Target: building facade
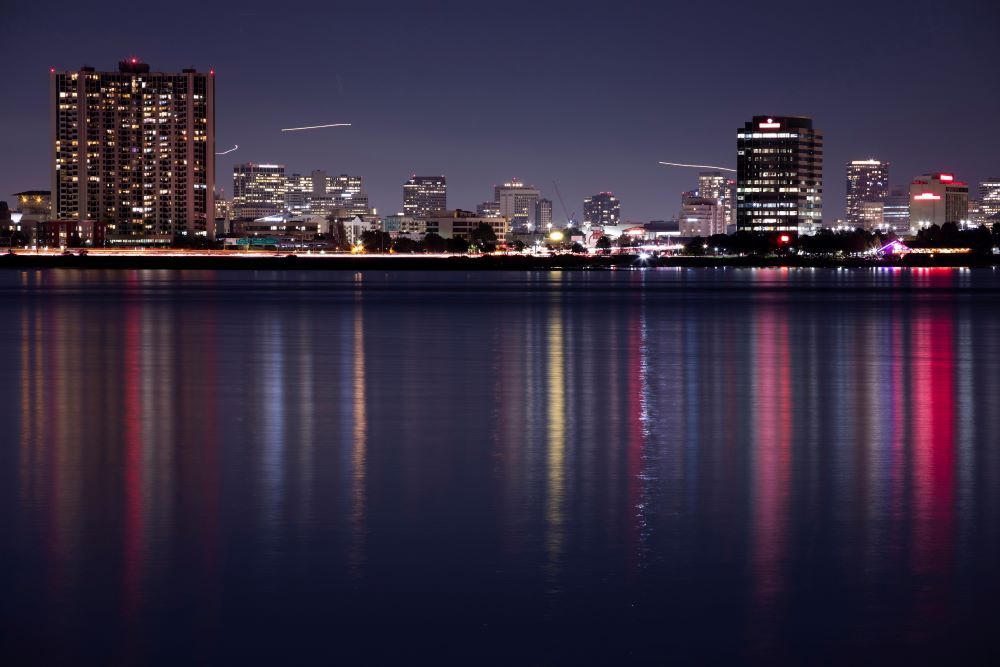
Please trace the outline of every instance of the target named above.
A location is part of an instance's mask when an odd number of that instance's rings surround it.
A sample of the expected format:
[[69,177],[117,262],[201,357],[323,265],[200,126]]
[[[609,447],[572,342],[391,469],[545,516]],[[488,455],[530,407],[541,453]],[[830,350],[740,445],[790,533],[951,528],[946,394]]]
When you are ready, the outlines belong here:
[[692,193],[683,193],[679,222],[679,232],[682,237],[707,237],[717,234],[726,234],[726,228],[724,208],[718,198],[698,196]]
[[722,208],[723,220],[726,228],[734,224],[733,215],[733,199],[736,181],[725,176],[719,171],[701,171],[698,176],[698,197],[716,200]]
[[583,206],[585,224],[591,227],[601,227],[618,225],[621,219],[620,202],[611,192],[602,192],[585,199]]
[[425,219],[425,233],[435,233],[444,238],[463,238],[468,239],[470,233],[483,223],[491,226],[498,240],[502,242],[509,229],[507,219],[503,217],[482,217],[474,212],[460,210],[444,211],[436,215],[430,216]]
[[1000,178],[992,178],[981,182],[979,186],[979,197],[981,213],[987,224],[991,224],[995,222],[1000,222]]
[[214,235],[215,105],[215,72],[201,73],[188,68],[178,73],[151,72],[149,65],[134,58],[120,62],[116,72],[99,72],[87,66],[75,72],[50,72],[50,89],[54,161],[52,173],[52,217],[61,220],[93,220],[106,224],[108,237],[130,239],[188,234]]
[[855,220],[853,222],[849,221],[849,225],[853,224],[855,227],[859,227],[870,232],[890,231],[885,221],[885,201],[861,201],[857,203]]
[[519,231],[529,231],[540,229],[536,220],[536,205],[540,198],[540,191],[533,186],[527,186],[522,182],[516,179],[494,187],[495,199],[501,216],[507,219],[512,230]]
[[861,207],[862,202],[884,202],[888,195],[889,187],[889,163],[873,159],[851,161],[846,166],[846,210],[848,223],[863,227]]
[[551,228],[553,224],[553,210],[552,201],[548,199],[543,198],[536,200],[535,207],[535,213],[534,217],[536,228],[539,230],[544,231]]
[[942,225],[946,223],[957,223],[960,227],[967,224],[968,216],[969,189],[967,184],[956,180],[952,173],[934,173],[922,176],[914,180],[910,186],[910,221],[911,229],[916,230],[934,225]]
[[445,176],[419,176],[413,175],[403,186],[403,213],[414,218],[424,218],[436,212],[447,210],[447,185]]
[[807,229],[822,222],[822,184],[823,144],[822,133],[814,129],[812,119],[804,117],[756,116],[737,131],[737,169],[736,222],[737,230],[763,233],[796,232],[801,228]]
[[275,164],[257,164],[247,163],[233,166],[233,190],[232,205],[234,218],[243,219],[255,219],[284,212],[287,185],[284,166]]
[[883,221],[887,229],[892,231],[901,236],[911,234],[909,199],[909,191],[907,187],[896,186],[891,189],[883,204]]

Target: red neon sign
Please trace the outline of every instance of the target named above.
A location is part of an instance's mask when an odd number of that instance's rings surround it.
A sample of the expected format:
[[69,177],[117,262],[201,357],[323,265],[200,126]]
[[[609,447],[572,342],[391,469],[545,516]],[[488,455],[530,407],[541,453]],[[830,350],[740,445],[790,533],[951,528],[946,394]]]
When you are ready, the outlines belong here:
[[951,182],[954,180],[954,176],[951,174],[945,174],[943,173],[939,175],[940,181],[945,182]]
[[936,200],[940,200],[942,196],[931,193],[922,193],[915,196],[913,199],[921,201]]
[[780,123],[776,122],[771,118],[767,118],[767,122],[759,123],[759,129],[780,129],[781,125]]

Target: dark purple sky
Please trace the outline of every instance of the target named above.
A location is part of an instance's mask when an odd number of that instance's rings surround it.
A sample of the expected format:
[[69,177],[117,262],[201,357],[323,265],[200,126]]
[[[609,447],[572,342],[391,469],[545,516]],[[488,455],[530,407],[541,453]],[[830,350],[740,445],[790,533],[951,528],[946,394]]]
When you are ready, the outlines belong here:
[[[0,109],[0,199],[20,190],[49,188],[48,69],[73,70],[85,64],[112,70],[120,58],[135,54],[158,70],[217,70],[217,151],[238,143],[241,150],[219,159],[216,181],[230,191],[233,162],[278,162],[299,173],[316,168],[363,175],[373,204],[383,214],[400,209],[402,184],[411,173],[447,175],[450,207],[470,208],[491,197],[493,184],[515,176],[540,187],[553,201],[557,221],[564,218],[551,184],[557,181],[570,211],[580,215],[583,197],[607,189],[620,196],[624,218],[641,221],[674,216],[681,191],[694,187],[696,172],[657,166],[658,159],[735,166],[735,129],[755,114],[811,115],[826,137],[825,219],[843,216],[844,162],[873,156],[892,162],[892,183],[905,183],[923,171],[950,171],[971,182],[1000,174],[1000,58],[997,39],[1000,11],[993,0],[934,2],[614,2],[530,3],[328,1],[324,2],[74,3],[1,0],[0,62],[4,63],[4,102]],[[348,121],[352,128],[281,134],[282,127]]]

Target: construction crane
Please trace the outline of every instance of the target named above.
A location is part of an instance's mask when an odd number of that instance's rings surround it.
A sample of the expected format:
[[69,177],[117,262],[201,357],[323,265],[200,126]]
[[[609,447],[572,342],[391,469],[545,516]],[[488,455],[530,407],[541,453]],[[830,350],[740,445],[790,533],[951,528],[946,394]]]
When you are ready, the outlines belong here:
[[575,212],[571,215],[566,207],[565,202],[556,182],[553,180],[553,186],[561,205],[563,211],[567,221],[566,224],[567,227],[573,225],[575,222],[574,218],[575,216]]

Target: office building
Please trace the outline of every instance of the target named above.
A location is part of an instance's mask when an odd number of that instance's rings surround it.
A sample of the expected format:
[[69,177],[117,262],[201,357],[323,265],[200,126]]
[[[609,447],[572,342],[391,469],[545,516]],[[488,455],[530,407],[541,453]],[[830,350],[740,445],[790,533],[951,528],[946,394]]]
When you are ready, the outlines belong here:
[[477,215],[484,217],[502,217],[500,206],[496,201],[487,201],[477,205],[476,210]]
[[424,218],[436,212],[447,210],[447,188],[445,176],[419,176],[413,175],[403,186],[403,213],[413,218]]
[[232,205],[234,217],[241,219],[254,219],[282,213],[285,208],[286,183],[284,166],[273,164],[256,164],[248,163],[233,166],[233,194]]
[[912,229],[917,230],[934,225],[942,225],[949,222],[964,226],[968,220],[968,211],[969,189],[967,184],[956,180],[952,173],[934,173],[922,176],[914,180],[910,186],[910,221]]
[[873,159],[852,161],[846,165],[846,210],[848,223],[862,226],[860,206],[861,202],[884,202],[888,195],[889,183],[889,163]]
[[509,229],[507,219],[503,217],[482,217],[473,212],[461,210],[443,211],[425,218],[425,233],[435,233],[444,238],[463,238],[468,239],[470,233],[477,228],[482,222],[491,226],[498,240],[502,242]]
[[138,241],[152,237],[171,238],[176,234],[214,234],[214,211],[215,129],[214,72],[206,74],[188,68],[178,73],[151,72],[149,65],[132,58],[119,63],[117,72],[98,72],[89,66],[72,73],[50,70],[51,118],[54,153],[52,176],[52,218],[63,220],[95,220],[106,224],[108,236]]
[[694,193],[689,192],[683,194],[679,222],[679,232],[682,237],[707,237],[717,234],[725,234],[726,226],[723,206],[717,197],[701,197]]
[[701,171],[698,176],[698,196],[708,199],[714,199],[722,207],[724,226],[728,227],[733,224],[733,199],[735,187],[735,179],[726,178],[720,171]]
[[992,178],[981,182],[979,188],[979,199],[981,207],[981,213],[987,224],[991,224],[995,222],[1000,222],[1000,178]]
[[856,214],[854,219],[847,221],[848,226],[853,226],[853,228],[860,228],[870,232],[888,231],[888,227],[885,222],[885,201],[861,201],[857,203],[855,210]]
[[813,128],[812,119],[803,117],[756,116],[737,131],[737,179],[736,224],[738,230],[767,233],[804,231],[822,222],[822,177],[823,143],[821,132]]
[[512,230],[517,231],[530,231],[539,229],[535,220],[536,204],[540,198],[540,191],[533,186],[527,186],[516,178],[508,182],[494,187],[495,199],[502,217],[507,219]]
[[597,227],[602,228],[608,226],[620,224],[620,202],[611,192],[602,192],[584,200],[583,208],[584,214],[584,222],[591,227]]
[[907,187],[896,186],[891,189],[883,204],[883,221],[887,229],[893,231],[899,236],[911,234],[909,200],[909,191]]
[[534,222],[536,229],[543,231],[550,229],[553,224],[552,205],[552,201],[548,199],[543,198],[537,200],[535,204]]

